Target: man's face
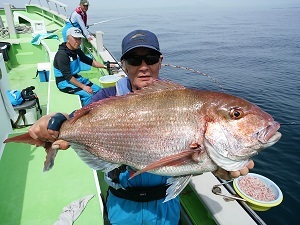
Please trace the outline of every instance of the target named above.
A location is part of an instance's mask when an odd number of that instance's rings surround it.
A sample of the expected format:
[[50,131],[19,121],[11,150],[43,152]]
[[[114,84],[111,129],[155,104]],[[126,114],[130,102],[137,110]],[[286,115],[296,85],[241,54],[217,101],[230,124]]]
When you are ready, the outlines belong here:
[[[132,89],[135,90],[140,89],[151,84],[158,79],[159,74],[159,70],[160,70],[163,57],[159,56],[157,52],[148,48],[135,48],[127,53],[123,65],[124,69],[127,74],[132,86]],[[142,63],[139,65],[135,65],[139,62]],[[151,63],[153,65],[147,65]],[[147,57],[145,58],[142,57]]]
[[81,44],[82,38],[77,38],[70,35],[69,35],[67,39],[67,46],[70,50],[74,50],[79,48]]
[[83,12],[87,12],[87,11],[89,7],[89,5],[86,5],[80,4],[80,7]]

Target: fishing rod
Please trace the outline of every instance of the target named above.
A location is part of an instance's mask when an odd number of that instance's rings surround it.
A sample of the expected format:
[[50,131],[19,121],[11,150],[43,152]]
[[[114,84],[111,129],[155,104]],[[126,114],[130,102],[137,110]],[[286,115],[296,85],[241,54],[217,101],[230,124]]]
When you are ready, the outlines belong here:
[[124,18],[128,18],[130,16],[125,16],[127,17],[121,17],[110,19],[97,22],[96,22],[92,24],[88,25],[88,27],[93,26],[97,24],[105,23],[111,21]]
[[224,93],[225,93],[225,91],[222,85],[214,78],[205,73],[191,68],[180,66],[168,64],[163,64],[161,65],[174,68],[178,68],[190,71],[196,73],[200,74],[201,75],[205,76],[212,80],[213,82],[217,83],[220,88],[221,88]]

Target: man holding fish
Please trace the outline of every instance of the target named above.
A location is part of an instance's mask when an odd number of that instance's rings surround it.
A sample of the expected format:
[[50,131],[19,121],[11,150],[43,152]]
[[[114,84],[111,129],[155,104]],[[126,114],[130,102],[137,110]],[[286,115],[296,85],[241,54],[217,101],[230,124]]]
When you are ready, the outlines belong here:
[[[133,167],[127,166],[122,166],[107,173],[105,178],[110,187],[106,205],[108,212],[108,218],[111,224],[126,224],[129,220],[131,224],[160,224],[171,225],[180,223],[180,204],[178,196],[164,202],[167,185],[168,176],[164,176],[146,172],[137,175],[130,179],[136,171]],[[128,76],[118,81],[116,87],[105,88],[92,97],[91,103],[96,102],[114,96],[122,96],[134,92],[138,93],[141,89],[150,85],[158,79],[163,57],[160,51],[159,44],[156,35],[146,30],[135,30],[124,37],[122,44],[122,55],[121,59],[124,70]],[[68,114],[55,113],[44,116],[35,123],[29,130],[30,136],[35,139],[37,144],[44,145],[45,141],[54,142],[52,146],[61,149],[68,149],[69,143],[63,140],[57,140],[60,128],[63,123],[69,116]],[[249,160],[242,168],[235,171],[228,172],[219,166],[213,167],[216,168],[214,174],[224,179],[228,179],[242,175],[246,175],[254,166],[253,160]],[[190,149],[199,149],[202,147],[197,143],[190,143]],[[238,110],[233,114],[238,117]],[[202,150],[197,152],[201,155]],[[145,198],[138,196],[145,195]],[[107,112],[108,116],[110,112]]]

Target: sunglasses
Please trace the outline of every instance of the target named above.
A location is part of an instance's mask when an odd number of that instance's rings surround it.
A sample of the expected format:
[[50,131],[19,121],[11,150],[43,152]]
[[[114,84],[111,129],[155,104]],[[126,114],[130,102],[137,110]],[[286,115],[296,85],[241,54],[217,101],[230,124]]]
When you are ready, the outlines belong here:
[[152,65],[158,63],[160,58],[160,55],[156,55],[158,54],[154,55],[148,55],[142,56],[138,55],[134,55],[126,57],[125,59],[127,62],[129,64],[133,66],[141,66],[143,59],[147,65]]

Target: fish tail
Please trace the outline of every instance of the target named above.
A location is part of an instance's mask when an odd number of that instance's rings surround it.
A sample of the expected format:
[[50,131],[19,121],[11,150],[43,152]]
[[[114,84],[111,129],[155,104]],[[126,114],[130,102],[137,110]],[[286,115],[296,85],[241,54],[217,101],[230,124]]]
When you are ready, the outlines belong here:
[[9,138],[5,139],[3,143],[9,143],[13,142],[18,143],[25,143],[33,145],[36,145],[41,143],[41,141],[33,139],[29,134],[30,133],[24,133],[26,134],[19,135]]
[[44,167],[43,171],[45,172],[50,170],[53,167],[55,158],[57,153],[57,149],[52,149],[52,143],[50,142],[44,142],[32,138],[29,133],[24,133],[26,134],[19,135],[9,138],[5,139],[3,143],[22,143],[34,145],[38,146],[42,146],[45,148],[46,154],[47,152],[46,160],[44,163]]

